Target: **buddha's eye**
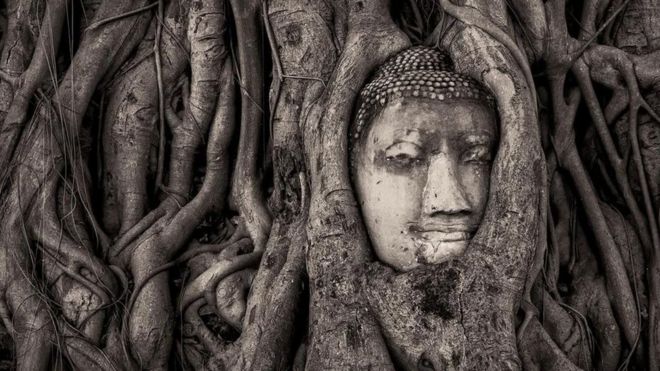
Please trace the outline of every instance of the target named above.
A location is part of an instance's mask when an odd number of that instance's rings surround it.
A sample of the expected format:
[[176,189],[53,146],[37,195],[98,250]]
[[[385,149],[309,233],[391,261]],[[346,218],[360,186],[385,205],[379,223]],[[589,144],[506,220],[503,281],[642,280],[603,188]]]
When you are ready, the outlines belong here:
[[476,145],[467,150],[463,153],[461,158],[463,162],[471,163],[484,164],[492,162],[492,153],[489,147],[484,145]]
[[414,143],[408,142],[397,142],[390,146],[385,151],[385,159],[390,164],[398,166],[408,166],[421,163],[423,159],[422,148]]

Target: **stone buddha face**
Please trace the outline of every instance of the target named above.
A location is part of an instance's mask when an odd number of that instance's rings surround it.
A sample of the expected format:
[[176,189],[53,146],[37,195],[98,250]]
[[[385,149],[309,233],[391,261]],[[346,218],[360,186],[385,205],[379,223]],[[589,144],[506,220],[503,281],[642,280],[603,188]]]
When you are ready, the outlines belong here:
[[353,179],[366,227],[376,254],[381,261],[400,271],[406,271],[423,264],[437,264],[462,254],[481,222],[488,197],[491,165],[497,145],[497,127],[494,109],[477,101],[456,99],[441,101],[421,98],[406,97],[391,100],[373,118],[354,146]]

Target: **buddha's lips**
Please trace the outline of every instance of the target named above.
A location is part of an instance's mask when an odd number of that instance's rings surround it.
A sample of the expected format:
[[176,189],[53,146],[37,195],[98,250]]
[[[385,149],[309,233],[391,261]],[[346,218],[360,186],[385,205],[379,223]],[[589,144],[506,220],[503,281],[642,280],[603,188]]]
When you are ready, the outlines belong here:
[[408,229],[413,234],[422,236],[427,235],[441,236],[444,235],[450,236],[457,235],[468,235],[468,240],[475,233],[478,227],[477,225],[454,224],[455,225],[423,223],[417,223],[413,224],[410,224]]
[[448,232],[440,231],[422,231],[415,233],[415,239],[417,239],[435,242],[446,242],[463,241],[468,240],[472,238],[473,232],[461,231]]

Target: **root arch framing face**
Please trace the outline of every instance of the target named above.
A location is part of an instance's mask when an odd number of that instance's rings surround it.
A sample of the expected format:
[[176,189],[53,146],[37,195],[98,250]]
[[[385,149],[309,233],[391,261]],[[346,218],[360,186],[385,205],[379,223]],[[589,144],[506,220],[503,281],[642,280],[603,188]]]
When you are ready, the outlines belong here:
[[0,4],[0,364],[0,369],[203,370],[487,369],[518,370],[658,370],[660,366],[660,212],[660,44],[660,8],[642,0],[529,0],[243,0],[8,0]]

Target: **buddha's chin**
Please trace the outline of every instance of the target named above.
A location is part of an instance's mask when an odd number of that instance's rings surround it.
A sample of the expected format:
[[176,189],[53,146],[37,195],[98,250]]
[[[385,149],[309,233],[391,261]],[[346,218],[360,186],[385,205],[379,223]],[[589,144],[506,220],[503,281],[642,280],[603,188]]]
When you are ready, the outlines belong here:
[[418,239],[414,239],[416,250],[415,254],[417,262],[420,264],[439,264],[459,256],[463,255],[469,244],[470,239],[466,234],[463,238],[447,239],[428,239],[422,238]]
[[400,243],[386,245],[385,249],[376,249],[375,251],[380,261],[390,266],[400,272],[407,272],[424,265],[434,265],[442,263],[463,255],[468,246],[474,233],[464,232],[441,233],[431,232],[426,232],[423,234],[419,234],[409,239],[396,241]]

